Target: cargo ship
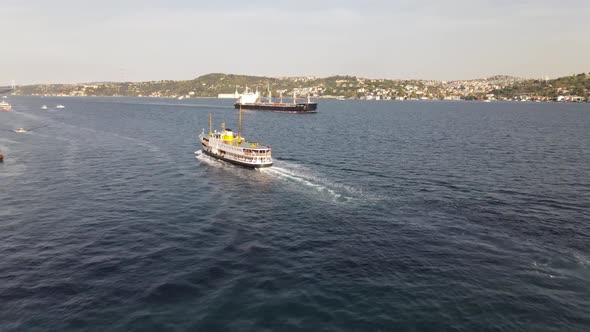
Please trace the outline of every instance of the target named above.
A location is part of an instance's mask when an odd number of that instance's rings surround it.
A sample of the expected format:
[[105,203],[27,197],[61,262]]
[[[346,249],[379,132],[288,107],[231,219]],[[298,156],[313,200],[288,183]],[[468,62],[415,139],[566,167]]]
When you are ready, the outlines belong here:
[[249,110],[255,110],[279,112],[294,113],[317,113],[317,103],[311,101],[309,95],[306,102],[298,102],[295,91],[293,94],[293,102],[289,103],[283,103],[281,94],[279,102],[275,102],[272,97],[271,93],[269,88],[269,93],[268,98],[262,98],[257,90],[255,93],[249,92],[247,88],[246,91],[239,96],[236,103],[234,105],[236,109],[241,107],[241,108]]
[[211,123],[211,114],[209,114],[209,133],[205,133],[204,128],[199,138],[201,144],[202,152],[211,157],[237,165],[249,168],[259,168],[272,166],[273,162],[271,154],[271,148],[268,146],[264,146],[256,142],[248,142],[241,134],[241,109],[240,107],[238,118],[238,131],[237,135],[223,124],[220,133],[216,130],[212,132]]

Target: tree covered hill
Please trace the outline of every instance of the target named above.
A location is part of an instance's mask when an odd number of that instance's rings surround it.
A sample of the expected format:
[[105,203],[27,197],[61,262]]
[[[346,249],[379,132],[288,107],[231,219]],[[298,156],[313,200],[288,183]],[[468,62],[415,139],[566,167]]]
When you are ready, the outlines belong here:
[[542,80],[536,79],[523,81],[518,84],[511,85],[498,89],[493,90],[492,93],[509,98],[513,98],[517,96],[546,97],[554,99],[560,96],[576,96],[583,97],[587,99],[590,97],[590,73],[586,74],[582,73],[577,75],[567,76],[551,80]]
[[[185,96],[198,97],[215,97],[220,93],[232,93],[237,89],[241,91],[247,87],[252,89],[259,88],[266,91],[268,85],[274,90],[289,90],[303,86],[302,81],[296,79],[285,79],[254,76],[213,73],[204,75],[192,80],[178,81],[167,80],[140,82],[116,82],[73,84],[46,84],[22,86],[18,87],[17,94],[28,95],[73,95],[96,96],[144,96],[167,97]],[[305,79],[305,83],[316,83],[311,80]]]
[[475,80],[453,81],[370,79],[351,76],[333,76],[324,78],[310,77],[286,77],[282,78],[216,73],[211,73],[191,80],[177,81],[168,80],[141,82],[113,82],[74,84],[51,84],[19,86],[15,94],[28,95],[102,96],[185,97],[215,97],[221,93],[243,92],[248,86],[251,90],[258,89],[262,94],[267,95],[267,89],[271,89],[274,98],[283,92],[287,98],[294,91],[301,97],[309,94],[313,97],[328,97],[341,96],[347,98],[383,99],[508,99],[541,96],[545,99],[554,99],[561,95],[578,96],[588,99],[590,95],[590,74],[581,74],[550,80],[521,79],[509,76],[501,75]]

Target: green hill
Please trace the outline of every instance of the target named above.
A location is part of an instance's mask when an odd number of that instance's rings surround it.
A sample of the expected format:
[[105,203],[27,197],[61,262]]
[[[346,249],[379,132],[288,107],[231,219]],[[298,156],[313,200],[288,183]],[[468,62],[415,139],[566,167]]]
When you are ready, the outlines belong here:
[[509,98],[513,98],[517,96],[540,96],[554,99],[561,95],[585,97],[586,98],[590,97],[590,73],[588,74],[581,73],[581,74],[563,77],[551,80],[527,80],[499,89],[493,90],[492,93]]
[[444,82],[440,81],[412,80],[372,79],[351,76],[333,76],[324,78],[308,77],[287,77],[283,78],[215,73],[211,73],[191,80],[177,81],[170,80],[142,82],[114,82],[75,84],[51,84],[22,86],[17,88],[16,94],[27,95],[105,96],[181,97],[215,97],[221,93],[232,93],[237,89],[240,93],[248,86],[251,90],[258,89],[264,96],[269,86],[275,98],[282,92],[287,98],[294,90],[301,97],[309,94],[315,98],[341,96],[347,98],[378,99],[482,99],[490,98],[503,99],[537,99],[548,100],[555,99],[559,96],[578,96],[588,100],[590,96],[590,74],[581,74],[550,80],[523,79],[502,75],[495,76],[485,79]]

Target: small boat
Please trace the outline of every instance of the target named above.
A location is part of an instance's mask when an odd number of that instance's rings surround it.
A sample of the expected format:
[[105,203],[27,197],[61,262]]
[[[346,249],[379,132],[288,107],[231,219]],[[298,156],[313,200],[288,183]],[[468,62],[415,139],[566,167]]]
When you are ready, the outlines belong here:
[[41,109],[45,110],[49,108],[45,105],[42,105]]
[[10,111],[12,110],[12,106],[8,103],[4,101],[1,101],[0,104],[0,110],[3,111]]
[[11,131],[14,131],[12,132],[19,133],[26,133],[27,131],[27,130],[23,128],[19,128]]
[[57,109],[61,109],[65,108],[65,106],[60,104],[56,106]]
[[3,162],[4,156],[1,150],[0,151],[0,162]]
[[203,153],[214,158],[228,162],[237,165],[249,168],[259,168],[272,166],[273,162],[271,154],[271,148],[268,146],[262,146],[258,143],[254,142],[249,142],[241,136],[241,109],[240,107],[238,119],[238,131],[237,136],[231,129],[225,128],[223,124],[221,133],[216,130],[213,132],[211,128],[211,114],[209,114],[209,133],[202,132],[199,136],[201,143]]

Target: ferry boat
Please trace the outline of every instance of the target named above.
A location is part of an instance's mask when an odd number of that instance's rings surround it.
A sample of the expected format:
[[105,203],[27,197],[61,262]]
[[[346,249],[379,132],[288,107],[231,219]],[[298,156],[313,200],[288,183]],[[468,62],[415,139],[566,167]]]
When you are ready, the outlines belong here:
[[60,104],[56,106],[57,109],[61,109],[65,108],[65,106]]
[[3,111],[10,111],[12,110],[12,106],[8,103],[4,101],[1,101],[0,104],[0,110]]
[[216,130],[212,132],[211,125],[211,114],[209,114],[209,133],[202,132],[199,136],[203,153],[214,158],[222,160],[233,164],[250,168],[256,168],[269,167],[273,165],[270,146],[263,146],[255,142],[248,142],[241,134],[241,109],[240,107],[238,122],[238,132],[236,135],[231,129],[225,128],[222,124],[222,131],[219,132]]
[[268,98],[262,98],[257,90],[255,93],[246,91],[239,96],[234,106],[236,108],[240,107],[244,109],[280,112],[293,113],[317,113],[317,103],[311,101],[308,94],[307,102],[298,102],[295,91],[293,94],[293,103],[283,103],[281,94],[280,100],[278,103],[273,100],[270,89],[269,87],[269,94]]

